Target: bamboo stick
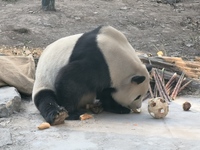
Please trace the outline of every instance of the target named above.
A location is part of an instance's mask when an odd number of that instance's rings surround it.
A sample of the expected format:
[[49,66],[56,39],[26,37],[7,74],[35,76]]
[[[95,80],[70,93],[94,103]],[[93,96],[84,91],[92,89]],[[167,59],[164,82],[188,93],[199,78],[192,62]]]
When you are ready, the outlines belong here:
[[175,99],[178,93],[183,80],[184,80],[184,74],[183,71],[173,91],[171,95],[172,100],[176,100]]
[[180,92],[188,85],[193,81],[191,80],[185,83],[185,84],[181,86],[178,92]]
[[156,68],[155,70],[154,68],[154,75],[153,73],[155,81],[155,82],[160,95],[162,97],[169,102],[171,101],[169,96],[166,92],[166,90],[164,84],[162,82],[161,78],[158,73]]
[[171,86],[174,82],[177,76],[177,73],[174,73],[173,75],[169,80],[166,85],[165,84],[166,89],[170,88]]

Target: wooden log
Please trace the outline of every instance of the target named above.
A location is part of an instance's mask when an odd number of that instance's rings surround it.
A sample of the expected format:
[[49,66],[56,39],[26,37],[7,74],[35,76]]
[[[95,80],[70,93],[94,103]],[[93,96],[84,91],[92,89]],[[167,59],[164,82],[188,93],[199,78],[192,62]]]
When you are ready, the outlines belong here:
[[139,55],[140,60],[144,63],[147,64],[149,64],[150,61],[153,68],[155,68],[161,69],[165,68],[165,70],[172,72],[178,72],[176,73],[181,74],[182,70],[181,72],[180,69],[178,67],[177,68],[175,64],[167,63],[169,62],[164,62],[164,60],[159,57],[145,57],[141,55]]
[[196,78],[196,79],[200,78],[200,62],[198,61],[183,61],[182,58],[176,57],[146,57],[142,55],[139,55],[139,57],[143,63],[149,64],[150,61],[152,65],[152,67],[160,69],[166,68],[164,69],[171,72],[176,72],[178,74],[182,74],[180,73],[184,72],[186,76],[192,78]]

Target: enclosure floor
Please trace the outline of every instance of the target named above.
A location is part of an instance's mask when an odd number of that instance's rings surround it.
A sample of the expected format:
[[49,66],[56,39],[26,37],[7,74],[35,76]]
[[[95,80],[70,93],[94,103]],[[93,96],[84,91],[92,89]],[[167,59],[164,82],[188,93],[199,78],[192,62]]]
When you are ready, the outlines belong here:
[[[54,149],[64,150],[68,149],[73,150],[114,150],[118,149],[129,150],[137,149],[142,150],[146,149],[151,150],[159,149],[166,150],[196,150],[200,149],[200,98],[196,98],[187,96],[189,97],[179,97],[176,101],[171,102],[168,115],[163,119],[155,119],[150,116],[147,110],[147,101],[144,101],[142,108],[142,112],[139,114],[133,114],[121,115],[103,112],[103,113],[96,115],[95,114],[93,119],[82,121],[65,121],[64,125],[52,126],[48,129],[44,130],[38,130],[36,127],[44,121],[35,107],[32,101],[31,102],[23,101],[22,106],[24,109],[19,113],[12,115],[11,118],[1,118],[0,123],[0,135],[5,135],[5,130],[7,130],[5,138],[0,138],[0,149],[24,150],[22,149],[31,150],[56,150]],[[191,110],[189,111],[183,111],[181,104],[188,100],[192,105]]]

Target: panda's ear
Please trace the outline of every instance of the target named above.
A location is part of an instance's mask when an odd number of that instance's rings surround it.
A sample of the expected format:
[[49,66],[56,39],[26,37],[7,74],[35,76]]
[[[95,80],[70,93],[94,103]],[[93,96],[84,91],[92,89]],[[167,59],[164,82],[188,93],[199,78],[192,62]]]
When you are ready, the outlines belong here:
[[140,84],[141,83],[145,80],[145,76],[134,76],[133,78],[132,76],[131,82],[134,83]]
[[148,64],[146,64],[146,68],[149,73],[152,69],[152,65]]

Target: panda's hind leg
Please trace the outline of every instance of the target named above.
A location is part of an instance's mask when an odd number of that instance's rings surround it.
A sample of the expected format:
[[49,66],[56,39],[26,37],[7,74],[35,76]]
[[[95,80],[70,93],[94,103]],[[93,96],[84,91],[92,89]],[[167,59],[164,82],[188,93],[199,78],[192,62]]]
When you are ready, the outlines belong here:
[[55,93],[51,90],[41,90],[43,91],[39,91],[34,97],[34,102],[36,106],[45,120],[52,125],[55,125],[64,123],[64,120],[68,117],[68,113],[67,112],[64,108],[64,107],[59,106],[56,102],[56,98]]
[[[92,84],[89,77],[87,77],[91,74],[87,71],[92,69],[87,69],[87,65],[85,69],[85,67],[84,62],[73,62],[75,63],[71,63],[68,65],[63,67],[59,72],[56,78],[55,83],[55,87],[57,99],[57,103],[61,106],[62,106],[68,111],[68,115],[70,115],[65,119],[70,120],[79,120],[81,115],[87,112],[86,111],[86,110],[80,108],[79,105],[83,102],[84,106],[87,103],[82,99],[87,99],[88,96],[93,95],[92,93],[95,93],[93,90],[93,87],[95,90],[95,86],[93,86],[93,82]],[[96,93],[94,94],[94,98],[95,98]]]
[[[75,82],[67,80],[59,80],[55,83],[57,83],[55,87],[57,92],[56,93],[57,97],[57,101],[59,105],[64,107],[68,112],[68,117],[65,119],[70,120],[79,120],[81,115],[87,112],[83,109],[79,109],[78,106],[79,103],[81,98],[84,95],[81,93],[85,93],[85,91],[86,87],[84,87],[81,85]],[[59,83],[60,81],[65,84],[63,84]]]

